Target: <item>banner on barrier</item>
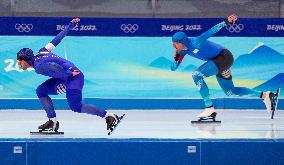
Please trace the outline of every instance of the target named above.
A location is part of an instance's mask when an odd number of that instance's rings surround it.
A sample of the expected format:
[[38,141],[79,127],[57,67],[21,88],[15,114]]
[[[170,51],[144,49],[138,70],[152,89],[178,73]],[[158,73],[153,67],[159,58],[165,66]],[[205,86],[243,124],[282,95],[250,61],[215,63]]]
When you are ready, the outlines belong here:
[[[81,36],[169,36],[178,31],[185,31],[191,36],[196,36],[212,27],[223,20],[219,18],[195,18],[183,19],[143,18],[82,18],[80,24],[74,28],[70,35]],[[4,22],[0,31],[0,35],[56,35],[58,31],[63,30],[65,26],[72,18],[38,17],[0,17],[2,23]],[[280,18],[241,18],[233,25],[229,25],[216,34],[216,36],[271,36],[275,37],[284,36],[284,19]]]

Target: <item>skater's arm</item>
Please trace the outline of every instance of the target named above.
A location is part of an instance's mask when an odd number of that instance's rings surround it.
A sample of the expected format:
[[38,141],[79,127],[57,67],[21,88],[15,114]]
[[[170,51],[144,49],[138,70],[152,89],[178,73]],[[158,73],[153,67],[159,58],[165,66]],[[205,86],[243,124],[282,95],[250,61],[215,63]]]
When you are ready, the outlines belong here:
[[79,74],[80,72],[78,73],[78,70],[65,69],[61,66],[58,64],[54,62],[49,62],[45,63],[42,63],[38,65],[36,69],[37,73],[52,77],[57,78],[67,78]]
[[65,62],[67,63],[63,63],[62,66],[64,70],[67,70],[65,71],[69,73],[70,70],[72,72],[72,76],[75,76],[80,73],[80,71],[75,69],[74,68],[74,64],[69,62]]
[[175,50],[174,55],[174,62],[172,62],[171,66],[171,70],[174,71],[178,68],[182,61],[183,61],[184,55],[183,55],[179,53],[178,54],[178,50]]
[[206,40],[222,29],[224,27],[229,24],[234,24],[238,17],[237,15],[233,14],[231,15],[224,21],[214,26],[210,29],[207,31],[203,33],[199,36],[194,38],[192,42],[193,47],[198,47],[198,45],[199,45]]
[[66,26],[64,30],[59,33],[51,42],[47,44],[44,48],[50,52],[54,50],[54,49],[61,41],[68,33],[71,29],[75,27],[76,25],[80,20],[79,18],[76,18],[74,19]]
[[198,45],[199,45],[212,36],[224,27],[226,26],[226,25],[225,21],[224,21],[220,23],[212,27],[212,28],[205,32],[200,35],[200,36],[193,38],[192,43],[193,47],[198,47]]

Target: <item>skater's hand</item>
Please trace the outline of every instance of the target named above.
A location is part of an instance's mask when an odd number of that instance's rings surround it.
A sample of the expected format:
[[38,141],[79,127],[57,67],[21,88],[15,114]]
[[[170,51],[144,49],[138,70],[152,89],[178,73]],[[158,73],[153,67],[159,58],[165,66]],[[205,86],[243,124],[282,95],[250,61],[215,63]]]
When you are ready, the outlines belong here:
[[71,23],[75,24],[76,23],[80,22],[80,18],[75,18],[71,20]]
[[227,24],[234,24],[238,18],[239,17],[235,14],[233,14],[229,16],[228,17],[226,21]]
[[75,70],[72,72],[72,76],[75,76],[81,73],[80,72],[79,70]]
[[178,50],[175,50],[174,55],[174,60],[177,61],[179,60],[180,54],[179,55]]
[[173,71],[177,70],[177,69],[179,65],[180,64],[176,61],[174,62],[172,62],[171,67],[171,71]]

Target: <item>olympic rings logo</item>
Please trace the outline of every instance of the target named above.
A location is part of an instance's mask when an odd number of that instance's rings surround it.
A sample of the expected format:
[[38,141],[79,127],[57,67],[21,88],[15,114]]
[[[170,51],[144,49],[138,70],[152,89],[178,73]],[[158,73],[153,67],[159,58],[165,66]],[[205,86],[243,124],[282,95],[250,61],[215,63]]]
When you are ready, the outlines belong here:
[[130,24],[122,24],[120,27],[120,29],[126,33],[134,33],[139,29],[139,25],[137,24],[132,24],[134,25]]
[[15,29],[19,31],[20,32],[30,32],[33,28],[33,24],[22,24],[16,23],[15,25]]
[[244,28],[244,25],[242,24],[233,24],[231,25],[227,25],[226,28],[229,32],[234,33],[234,32],[237,33],[241,32]]

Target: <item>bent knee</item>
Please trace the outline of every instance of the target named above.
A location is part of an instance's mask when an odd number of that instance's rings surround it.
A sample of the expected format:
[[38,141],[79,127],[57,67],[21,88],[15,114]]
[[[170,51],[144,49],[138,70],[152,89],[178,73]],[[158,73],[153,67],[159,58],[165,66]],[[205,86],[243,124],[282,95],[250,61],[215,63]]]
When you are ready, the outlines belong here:
[[79,113],[81,113],[82,105],[81,103],[69,103],[69,106],[72,111]]
[[202,73],[198,71],[194,71],[192,74],[192,77],[195,82],[197,82],[201,79],[204,79],[205,77],[206,76]]
[[39,98],[48,96],[48,95],[45,91],[41,86],[38,86],[36,90],[36,93],[38,97]]
[[224,90],[224,93],[228,96],[233,96],[234,94],[233,90],[229,89],[228,90]]

